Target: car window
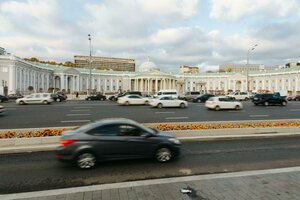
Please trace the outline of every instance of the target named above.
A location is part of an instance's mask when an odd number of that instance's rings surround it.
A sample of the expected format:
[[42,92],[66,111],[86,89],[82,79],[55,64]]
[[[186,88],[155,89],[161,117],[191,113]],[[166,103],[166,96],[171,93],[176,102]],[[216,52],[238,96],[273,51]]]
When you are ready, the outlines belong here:
[[122,136],[141,136],[146,134],[146,132],[138,127],[131,125],[123,124],[125,125],[119,125],[119,135]]
[[228,98],[219,98],[219,101],[224,101],[222,102],[227,101],[228,101]]
[[40,98],[42,96],[40,94],[36,94],[35,97],[36,98]]
[[99,126],[92,129],[86,132],[91,135],[95,135],[112,136],[117,136],[119,133],[119,129],[118,125],[102,125],[104,126]]
[[43,94],[43,97],[48,97],[48,94]]

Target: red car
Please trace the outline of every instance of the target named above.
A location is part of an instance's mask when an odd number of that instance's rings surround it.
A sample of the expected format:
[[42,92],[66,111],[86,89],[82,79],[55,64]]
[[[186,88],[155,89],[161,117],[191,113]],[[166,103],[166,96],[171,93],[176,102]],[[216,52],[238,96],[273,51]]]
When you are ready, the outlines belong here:
[[300,101],[300,95],[299,94],[297,95],[287,97],[287,100],[290,101]]

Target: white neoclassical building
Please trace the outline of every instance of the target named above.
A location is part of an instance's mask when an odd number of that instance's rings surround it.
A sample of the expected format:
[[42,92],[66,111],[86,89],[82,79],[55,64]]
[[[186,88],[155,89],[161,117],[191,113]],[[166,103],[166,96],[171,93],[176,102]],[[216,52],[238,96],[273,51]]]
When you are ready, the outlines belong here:
[[[272,92],[279,91],[285,91],[291,94],[300,93],[300,67],[262,71],[253,71],[246,73],[227,72],[221,73],[178,74],[161,72],[158,66],[152,62],[148,61],[139,66],[138,71],[134,72],[95,70],[92,70],[92,77],[91,86],[93,91],[109,94],[121,91],[140,91],[144,94],[153,94],[159,90],[164,89],[175,89],[180,93],[188,91],[198,91],[222,94],[233,91],[268,91]],[[34,92],[44,92],[56,90],[63,91],[70,93],[78,92],[82,93],[87,92],[89,83],[89,69],[81,68],[73,68],[35,63],[26,61],[16,56],[10,55],[0,55],[0,93],[28,93],[30,89]]]

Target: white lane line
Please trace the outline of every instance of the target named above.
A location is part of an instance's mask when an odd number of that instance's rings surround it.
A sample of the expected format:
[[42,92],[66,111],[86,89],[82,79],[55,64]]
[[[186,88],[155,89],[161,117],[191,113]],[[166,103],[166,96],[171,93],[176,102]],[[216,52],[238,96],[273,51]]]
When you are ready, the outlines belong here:
[[176,112],[174,112],[155,112],[155,114],[172,114]]
[[70,120],[68,121],[61,121],[61,123],[72,123],[85,122],[89,122],[92,120]]
[[190,117],[166,117],[168,118],[164,118],[167,119],[186,119]]
[[290,109],[290,111],[300,111],[300,109]]
[[87,116],[92,114],[66,114],[66,116]]
[[85,109],[87,110],[71,110],[71,112],[79,112],[86,111],[90,111],[90,109]]
[[243,110],[239,111],[229,111],[227,112],[235,113],[246,112]]
[[249,117],[268,117],[270,115],[249,115]]

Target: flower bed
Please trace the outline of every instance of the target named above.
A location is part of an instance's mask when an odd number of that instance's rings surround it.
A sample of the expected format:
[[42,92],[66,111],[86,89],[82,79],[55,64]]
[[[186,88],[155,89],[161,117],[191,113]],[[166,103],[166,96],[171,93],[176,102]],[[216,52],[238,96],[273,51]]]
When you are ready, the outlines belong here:
[[[197,130],[218,129],[241,128],[259,128],[282,127],[300,127],[300,122],[294,121],[290,122],[270,122],[236,123],[214,123],[210,124],[206,123],[201,123],[179,124],[159,124],[145,125],[150,128],[154,128],[162,131],[183,130]],[[26,138],[37,137],[54,136],[58,136],[66,129],[62,128],[63,129],[47,129],[32,131],[9,131],[0,133],[0,139],[9,138]]]

